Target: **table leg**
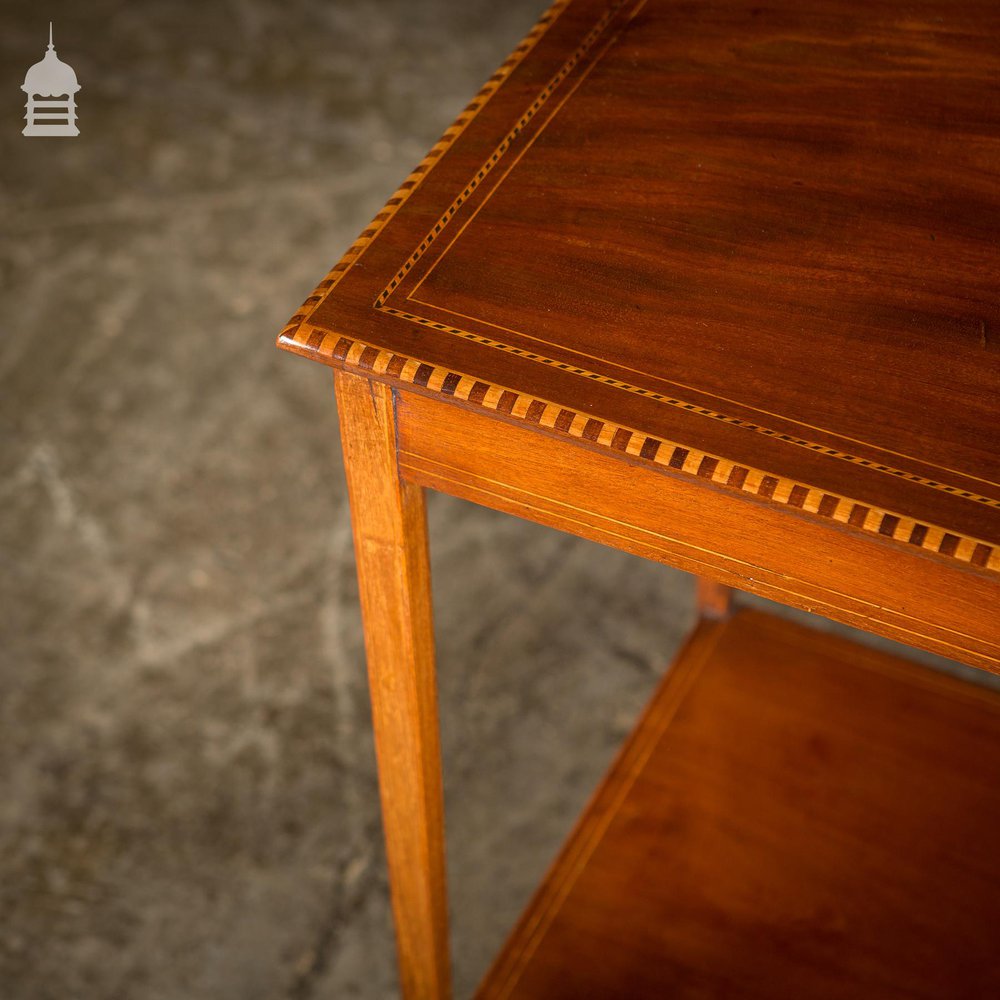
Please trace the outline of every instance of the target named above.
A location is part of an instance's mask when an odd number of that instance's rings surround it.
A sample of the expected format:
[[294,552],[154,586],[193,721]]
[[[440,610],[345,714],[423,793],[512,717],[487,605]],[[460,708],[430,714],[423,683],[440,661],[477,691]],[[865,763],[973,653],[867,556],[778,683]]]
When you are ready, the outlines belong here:
[[401,479],[397,467],[392,389],[360,376],[337,371],[335,381],[352,520],[368,668],[383,817],[402,989],[405,1000],[443,1000],[450,996],[442,786],[436,696],[429,563],[423,488]]
[[696,603],[697,613],[700,618],[723,619],[728,617],[732,613],[734,589],[701,576],[696,578]]

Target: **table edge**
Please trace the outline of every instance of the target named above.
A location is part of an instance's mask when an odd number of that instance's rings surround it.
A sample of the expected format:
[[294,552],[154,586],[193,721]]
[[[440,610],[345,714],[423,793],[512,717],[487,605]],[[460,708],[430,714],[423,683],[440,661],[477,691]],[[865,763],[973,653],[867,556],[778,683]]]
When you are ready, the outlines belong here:
[[341,336],[335,338],[320,329],[315,346],[305,348],[296,340],[278,342],[285,349],[346,371],[494,413],[560,438],[570,437],[616,456],[707,481],[727,490],[750,495],[875,537],[949,559],[992,576],[1000,572],[1000,549],[987,541],[880,507],[776,473],[739,463],[695,446],[657,436],[520,391]]
[[560,436],[567,435],[633,458],[711,481],[718,485],[763,498],[839,524],[963,563],[972,570],[1000,573],[1000,544],[884,507],[877,506],[787,476],[737,462],[681,442],[669,440],[590,413],[582,413],[547,399],[384,349],[311,322],[313,314],[443,155],[573,0],[555,0],[433,146],[281,330],[275,342],[279,348],[337,368],[491,410]]

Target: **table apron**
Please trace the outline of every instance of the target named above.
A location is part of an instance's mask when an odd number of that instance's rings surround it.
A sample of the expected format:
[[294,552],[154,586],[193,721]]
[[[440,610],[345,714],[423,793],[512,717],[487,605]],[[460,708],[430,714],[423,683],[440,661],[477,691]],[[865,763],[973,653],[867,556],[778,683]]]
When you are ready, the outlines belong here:
[[409,391],[396,390],[397,449],[400,474],[415,483],[682,569],[762,596],[1000,674],[1000,576],[995,574],[725,487],[659,468],[608,450]]

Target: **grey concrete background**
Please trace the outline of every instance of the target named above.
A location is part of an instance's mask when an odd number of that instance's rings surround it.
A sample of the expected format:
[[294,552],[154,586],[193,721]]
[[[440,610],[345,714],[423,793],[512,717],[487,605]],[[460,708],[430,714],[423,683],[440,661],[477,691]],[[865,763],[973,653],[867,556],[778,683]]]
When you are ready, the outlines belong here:
[[[396,979],[349,527],[329,374],[273,348],[273,335],[541,11],[537,0],[357,0],[201,3],[5,2],[0,26],[0,679],[0,995],[7,1000],[392,997]],[[470,992],[669,658],[691,616],[691,581],[682,574],[437,495],[430,502],[457,994]],[[58,52],[79,74],[79,139],[23,139],[23,72],[42,55],[51,16]]]

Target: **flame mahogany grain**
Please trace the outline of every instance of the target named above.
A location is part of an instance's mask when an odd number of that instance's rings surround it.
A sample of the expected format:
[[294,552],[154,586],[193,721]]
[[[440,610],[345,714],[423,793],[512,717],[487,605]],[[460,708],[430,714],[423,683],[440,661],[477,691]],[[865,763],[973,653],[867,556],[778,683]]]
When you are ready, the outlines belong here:
[[454,373],[734,462],[779,483],[843,497],[891,516],[860,530],[897,532],[947,554],[966,537],[977,559],[1000,572],[1000,295],[1000,45],[1000,5],[939,0],[908,6],[886,0],[690,4],[664,0],[575,0],[558,3],[441,140],[284,330],[282,346],[338,367],[354,365],[383,380],[397,377],[337,352],[342,337],[412,361],[422,380],[446,394],[445,376]]
[[[449,997],[442,805],[423,487],[432,487],[704,575],[701,625],[484,985],[483,997],[516,996],[976,997],[1000,994],[995,938],[1000,869],[985,845],[1000,816],[987,787],[999,771],[996,701],[834,639],[730,610],[726,587],[736,586],[1000,673],[1000,4],[959,0],[814,0],[770,5],[736,0],[556,0],[282,330],[279,346],[335,368],[364,622],[402,986],[407,1000]],[[578,847],[600,829],[583,866]],[[665,703],[677,717],[658,730]]]

